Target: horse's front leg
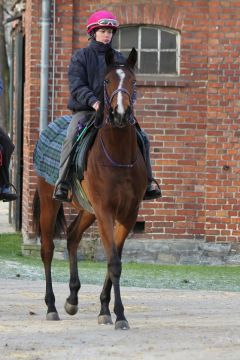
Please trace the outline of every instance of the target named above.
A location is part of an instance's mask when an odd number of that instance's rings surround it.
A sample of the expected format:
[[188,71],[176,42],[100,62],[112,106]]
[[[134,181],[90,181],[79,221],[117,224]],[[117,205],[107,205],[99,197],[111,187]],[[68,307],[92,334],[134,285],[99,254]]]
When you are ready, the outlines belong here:
[[111,317],[109,307],[111,288],[113,284],[115,298],[114,309],[116,316],[115,329],[129,329],[129,324],[125,317],[124,312],[124,307],[122,303],[120,289],[120,278],[122,269],[121,258],[122,249],[127,235],[132,227],[126,227],[118,224],[115,233],[115,237],[113,234],[113,224],[110,219],[109,223],[105,218],[104,221],[99,221],[99,228],[108,262],[108,270],[104,285],[102,292],[100,296],[101,305],[101,309],[98,320],[100,324],[111,324]]
[[113,256],[110,259],[108,263],[108,272],[113,286],[115,299],[114,306],[114,312],[116,315],[115,329],[120,329],[125,330],[129,329],[129,325],[128,322],[125,317],[124,312],[124,308],[121,297],[120,288],[120,280],[122,268],[122,265],[121,260],[117,253],[113,252]]
[[65,311],[70,315],[75,315],[78,310],[78,292],[81,286],[81,285],[78,273],[78,268],[77,251],[83,232],[95,221],[95,216],[86,212],[81,211],[79,214],[70,226],[68,230],[67,237],[67,246],[69,255],[70,277],[69,286],[70,290],[70,294],[65,303]]
[[[107,271],[106,277],[104,283],[102,291],[100,295],[101,309],[98,318],[98,322],[99,324],[104,325],[113,324],[109,307],[111,296],[112,282],[110,278],[109,272]],[[126,228],[121,226],[122,225],[117,224],[115,228],[114,236],[115,244],[116,245],[119,258],[121,259],[122,254],[122,250],[124,243],[125,239],[127,236],[129,232]]]
[[113,324],[110,311],[109,309],[109,305],[111,298],[111,294],[112,282],[110,278],[109,273],[107,272],[105,280],[102,291],[100,295],[101,308],[100,312],[98,316],[98,324],[103,325]]

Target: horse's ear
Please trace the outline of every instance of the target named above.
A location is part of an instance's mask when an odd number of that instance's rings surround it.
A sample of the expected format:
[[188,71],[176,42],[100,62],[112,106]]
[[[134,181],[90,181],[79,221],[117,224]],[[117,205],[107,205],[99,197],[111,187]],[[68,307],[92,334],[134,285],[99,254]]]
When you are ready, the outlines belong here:
[[114,63],[114,53],[113,49],[110,48],[106,51],[105,55],[105,59],[107,67],[108,66]]
[[135,65],[137,61],[137,52],[135,48],[132,48],[132,49],[128,57],[127,62],[127,63],[130,68],[134,68]]

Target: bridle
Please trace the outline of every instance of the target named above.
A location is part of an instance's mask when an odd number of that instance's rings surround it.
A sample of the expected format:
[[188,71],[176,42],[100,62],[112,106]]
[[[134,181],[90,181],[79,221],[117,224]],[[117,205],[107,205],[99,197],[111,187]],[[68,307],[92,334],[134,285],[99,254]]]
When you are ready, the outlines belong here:
[[[130,125],[134,125],[136,122],[134,115],[133,107],[136,100],[136,81],[133,81],[133,85],[132,94],[125,88],[122,87],[117,89],[112,92],[111,96],[109,96],[107,90],[107,86],[108,80],[104,79],[104,103],[107,110],[107,116],[105,120],[105,122],[112,125],[112,123],[110,117],[110,112],[112,109],[112,101],[115,96],[119,93],[124,93],[128,95],[130,104],[130,114],[128,120],[128,121]],[[123,67],[126,65],[117,65]]]
[[[112,92],[111,96],[110,97],[107,91],[107,84],[108,82],[105,78],[104,83],[104,104],[107,110],[107,117],[105,118],[105,122],[113,126],[110,117],[110,111],[112,111],[112,101],[115,96],[119,93],[123,93],[128,95],[130,104],[130,114],[128,118],[128,123],[133,126],[136,122],[134,115],[133,107],[136,100],[136,81],[133,82],[133,89],[132,94],[125,88],[122,87],[117,89]],[[102,148],[104,153],[106,157],[109,161],[111,165],[111,166],[121,168],[131,168],[134,166],[138,159],[138,152],[135,159],[132,163],[128,164],[122,164],[117,162],[113,160],[107,151],[107,150],[104,144],[101,134],[100,135],[100,139]],[[122,66],[120,67],[124,67],[124,65],[119,65],[115,67],[117,67]]]

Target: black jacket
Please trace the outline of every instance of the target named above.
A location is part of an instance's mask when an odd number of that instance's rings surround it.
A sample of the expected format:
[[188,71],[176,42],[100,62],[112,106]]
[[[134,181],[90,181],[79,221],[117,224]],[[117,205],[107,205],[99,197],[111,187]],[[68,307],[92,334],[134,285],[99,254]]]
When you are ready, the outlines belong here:
[[[72,56],[68,72],[70,92],[70,97],[68,103],[68,108],[74,112],[84,110],[93,110],[92,105],[98,100],[102,99],[103,91],[103,82],[106,68],[105,55],[107,49],[112,48],[110,44],[105,45],[92,39],[88,47],[77,50]],[[125,60],[122,54],[114,50],[115,54],[115,60],[119,62],[124,62]]]

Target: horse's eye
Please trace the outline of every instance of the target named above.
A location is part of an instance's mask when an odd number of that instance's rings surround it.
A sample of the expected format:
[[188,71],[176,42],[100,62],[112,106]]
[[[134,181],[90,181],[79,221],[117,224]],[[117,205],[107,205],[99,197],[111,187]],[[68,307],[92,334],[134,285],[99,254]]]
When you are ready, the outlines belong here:
[[105,83],[108,84],[109,82],[109,80],[107,79],[105,79]]

